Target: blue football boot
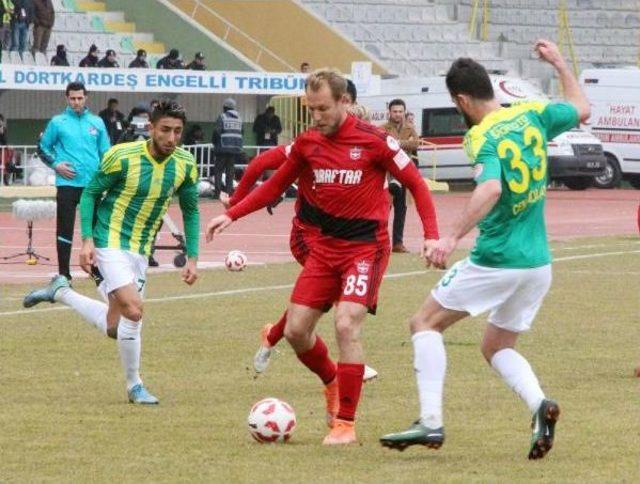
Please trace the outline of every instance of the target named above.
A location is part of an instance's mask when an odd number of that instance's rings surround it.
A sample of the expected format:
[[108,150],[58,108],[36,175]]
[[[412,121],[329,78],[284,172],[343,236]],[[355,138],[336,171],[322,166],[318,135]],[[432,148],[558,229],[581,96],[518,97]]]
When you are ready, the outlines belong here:
[[35,290],[26,295],[23,301],[23,305],[26,309],[32,307],[41,302],[47,301],[51,303],[55,303],[54,296],[59,289],[71,287],[67,278],[63,275],[57,275],[52,279],[48,285],[43,288]]

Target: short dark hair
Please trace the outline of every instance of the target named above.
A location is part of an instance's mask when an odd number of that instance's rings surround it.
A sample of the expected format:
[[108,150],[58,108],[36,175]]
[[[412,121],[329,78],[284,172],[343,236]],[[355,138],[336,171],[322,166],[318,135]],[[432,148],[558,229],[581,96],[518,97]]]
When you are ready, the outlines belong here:
[[357,100],[357,89],[355,84],[352,80],[348,79],[347,80],[347,86],[346,90],[348,95],[351,97],[352,103],[355,103]]
[[397,106],[402,106],[406,111],[406,105],[403,99],[397,98],[395,98],[389,102],[388,108],[390,111],[392,107]]
[[114,98],[110,98],[109,100],[108,98],[108,103],[107,103],[108,105],[115,104],[119,104],[119,103],[118,99]]
[[446,76],[446,84],[451,96],[455,96],[459,94],[466,94],[476,99],[485,100],[490,100],[494,98],[494,93],[490,78],[485,68],[479,63],[470,58],[458,58],[451,66]]
[[68,96],[70,91],[78,91],[82,90],[85,96],[88,92],[84,84],[80,82],[72,82],[67,85],[65,92],[65,95]]
[[160,119],[166,117],[170,117],[182,120],[183,124],[187,122],[185,109],[181,105],[174,101],[170,101],[160,101],[158,105],[154,108],[150,116],[151,123],[155,123]]

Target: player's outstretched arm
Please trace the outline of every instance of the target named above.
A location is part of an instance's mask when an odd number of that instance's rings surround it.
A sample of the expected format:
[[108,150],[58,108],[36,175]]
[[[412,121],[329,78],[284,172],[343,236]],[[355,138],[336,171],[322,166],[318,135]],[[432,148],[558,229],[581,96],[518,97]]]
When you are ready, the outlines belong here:
[[441,238],[435,245],[425,252],[425,256],[427,264],[431,263],[437,267],[445,267],[448,259],[456,248],[460,240],[474,228],[491,210],[500,198],[502,189],[500,180],[496,179],[490,179],[477,185],[473,192],[471,197],[458,217],[450,234]]
[[265,152],[257,156],[248,164],[242,177],[232,196],[228,201],[227,206],[222,199],[221,193],[221,200],[226,208],[236,205],[247,196],[258,179],[266,170],[276,170],[282,166],[286,160],[286,153],[284,147],[276,147]]
[[207,243],[211,242],[215,236],[221,233],[229,226],[234,222],[230,217],[225,214],[213,218],[209,222],[207,226],[205,234]]
[[556,44],[546,39],[540,39],[534,44],[534,49],[542,60],[552,65],[558,74],[562,87],[565,99],[575,106],[581,121],[586,121],[590,115],[590,103],[581,88],[578,81],[567,64]]

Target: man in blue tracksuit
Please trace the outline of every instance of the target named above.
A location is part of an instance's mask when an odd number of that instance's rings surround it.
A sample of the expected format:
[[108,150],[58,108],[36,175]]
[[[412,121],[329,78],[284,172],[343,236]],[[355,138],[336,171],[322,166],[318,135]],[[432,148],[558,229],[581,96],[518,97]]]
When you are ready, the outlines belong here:
[[82,83],[73,82],[66,87],[67,107],[64,112],[52,118],[48,124],[40,140],[38,150],[41,159],[56,171],[57,203],[57,249],[59,273],[70,279],[70,259],[74,229],[76,211],[83,189],[96,173],[103,155],[110,147],[110,140],[103,121],[100,117],[91,113],[85,105],[87,100],[87,90]]

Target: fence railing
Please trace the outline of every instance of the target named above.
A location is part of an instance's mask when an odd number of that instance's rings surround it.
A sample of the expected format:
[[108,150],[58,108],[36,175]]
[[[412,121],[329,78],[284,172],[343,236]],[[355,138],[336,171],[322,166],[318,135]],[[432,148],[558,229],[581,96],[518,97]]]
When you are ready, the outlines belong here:
[[[55,172],[41,161],[37,153],[37,145],[13,145],[9,146],[0,146],[0,185],[24,185],[43,186],[55,184]],[[207,144],[186,145],[182,146],[193,154],[198,166],[200,178],[206,179],[214,176],[215,157],[214,146],[208,142]],[[251,145],[243,147],[244,152],[236,164],[236,168],[242,170],[253,157],[262,151],[273,148],[273,146],[264,146]]]

